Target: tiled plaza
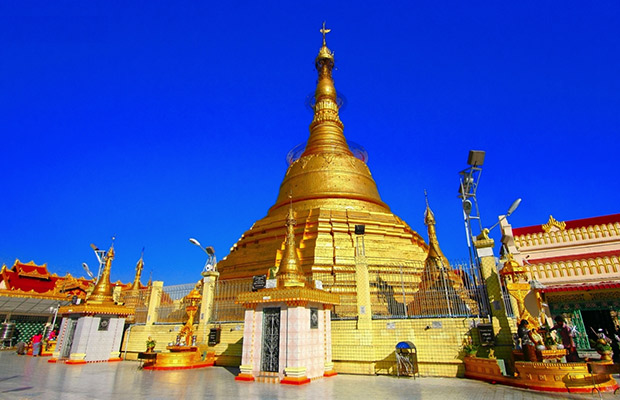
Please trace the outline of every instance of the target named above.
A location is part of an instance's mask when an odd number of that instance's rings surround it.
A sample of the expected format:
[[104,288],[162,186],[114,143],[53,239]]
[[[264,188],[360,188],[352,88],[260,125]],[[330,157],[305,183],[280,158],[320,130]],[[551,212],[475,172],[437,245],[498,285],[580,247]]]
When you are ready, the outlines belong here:
[[[534,392],[464,379],[448,378],[400,378],[384,376],[339,375],[335,377],[321,380],[299,387],[275,384],[236,382],[234,377],[238,370],[216,367],[197,370],[175,371],[140,371],[138,362],[124,362],[77,365],[49,364],[46,358],[36,358],[25,356],[18,356],[13,352],[0,352],[0,399],[210,399],[353,399],[360,400],[383,399],[516,399],[598,399],[598,395],[585,394],[555,394]],[[605,399],[615,398],[612,394],[602,394]]]

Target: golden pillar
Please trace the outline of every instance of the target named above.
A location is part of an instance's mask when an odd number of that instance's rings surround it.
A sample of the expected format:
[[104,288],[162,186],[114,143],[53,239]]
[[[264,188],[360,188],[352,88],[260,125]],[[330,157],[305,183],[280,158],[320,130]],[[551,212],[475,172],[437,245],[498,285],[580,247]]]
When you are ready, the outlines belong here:
[[146,325],[153,325],[153,323],[157,321],[157,308],[159,307],[163,290],[163,281],[153,281],[152,285],[150,290],[147,317]]
[[214,271],[206,271],[204,273],[202,294],[201,311],[198,330],[202,333],[202,343],[208,343],[208,330],[207,330],[209,322],[213,313],[215,288],[216,284],[220,272]]
[[501,359],[510,360],[514,344],[512,328],[514,326],[507,315],[503,299],[495,258],[493,251],[494,243],[493,239],[489,238],[485,229],[482,234],[478,236],[474,244],[475,245],[480,263],[481,272],[486,286],[488,299],[491,309],[492,321],[495,338],[495,356]]
[[365,256],[358,255],[356,258],[356,270],[355,268],[356,286],[357,314],[359,323],[358,328],[361,329],[369,328],[372,320],[372,314],[370,296],[369,276],[368,267]]

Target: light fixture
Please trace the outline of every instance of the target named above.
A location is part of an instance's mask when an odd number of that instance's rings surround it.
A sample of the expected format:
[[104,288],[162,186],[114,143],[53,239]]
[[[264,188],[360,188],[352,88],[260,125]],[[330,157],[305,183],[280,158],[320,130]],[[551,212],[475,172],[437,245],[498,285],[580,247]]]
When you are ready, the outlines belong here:
[[468,162],[467,160],[468,165],[475,167],[483,165],[485,157],[485,151],[475,150],[470,150],[468,157]]
[[512,214],[518,207],[520,204],[522,199],[518,197],[512,204],[505,215],[501,216],[497,222],[492,226],[488,229],[489,232],[494,228],[502,221]]

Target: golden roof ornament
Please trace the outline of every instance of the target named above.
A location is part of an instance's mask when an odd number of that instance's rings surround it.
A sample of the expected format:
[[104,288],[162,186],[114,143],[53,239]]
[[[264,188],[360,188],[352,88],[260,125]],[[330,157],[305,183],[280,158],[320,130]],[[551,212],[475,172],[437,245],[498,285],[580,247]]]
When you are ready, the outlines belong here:
[[547,223],[542,225],[542,229],[547,233],[548,233],[555,227],[561,231],[566,229],[566,223],[557,221],[551,214]]

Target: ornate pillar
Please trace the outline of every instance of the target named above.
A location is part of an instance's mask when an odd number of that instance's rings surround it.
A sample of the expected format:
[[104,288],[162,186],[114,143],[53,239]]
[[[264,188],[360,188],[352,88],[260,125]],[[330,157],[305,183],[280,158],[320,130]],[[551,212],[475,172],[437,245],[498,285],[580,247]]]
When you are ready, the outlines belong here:
[[220,273],[216,271],[208,271],[203,273],[203,283],[201,307],[201,311],[198,329],[203,335],[202,342],[207,343],[208,341],[208,332],[207,328],[213,312],[215,288],[216,283]]
[[159,307],[163,290],[163,281],[153,281],[151,288],[151,292],[149,296],[149,300],[147,312],[147,318],[146,325],[152,325],[157,320],[157,316],[156,312],[158,307]]
[[495,344],[494,348],[496,357],[505,360],[510,360],[514,344],[510,320],[507,315],[502,295],[495,257],[493,253],[494,241],[483,232],[477,239],[474,244],[476,248],[480,262],[481,273],[486,285],[488,299],[491,309],[492,321],[495,338]]

